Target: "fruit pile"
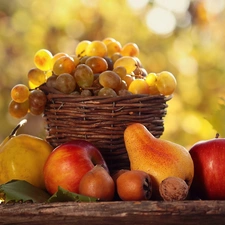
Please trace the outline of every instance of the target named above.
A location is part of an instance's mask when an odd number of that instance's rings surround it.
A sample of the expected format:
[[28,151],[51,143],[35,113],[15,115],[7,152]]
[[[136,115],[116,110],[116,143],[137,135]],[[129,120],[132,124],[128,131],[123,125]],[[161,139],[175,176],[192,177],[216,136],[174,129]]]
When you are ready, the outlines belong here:
[[122,46],[120,42],[112,38],[106,38],[101,41],[97,40],[91,41],[85,40],[78,43],[75,49],[75,54],[71,55],[61,52],[53,54],[46,49],[40,49],[34,56],[34,60],[35,68],[30,69],[27,76],[28,80],[28,85],[20,84],[15,85],[11,90],[11,101],[9,105],[9,113],[16,118],[23,118],[28,112],[34,115],[39,115],[43,113],[47,100],[46,93],[57,93],[79,96],[104,96],[108,97],[130,95],[135,94],[158,95],[171,95],[174,91],[176,87],[176,80],[172,73],[165,71],[158,73],[152,72],[148,73],[138,57],[139,53],[139,47],[134,43],[127,43]]
[[[115,173],[110,173],[106,162],[100,152],[94,145],[87,141],[83,140],[75,140],[64,143],[53,149],[45,140],[25,134],[16,135],[17,129],[22,125],[23,120],[5,140],[0,145],[0,203],[3,197],[3,201],[27,199],[42,202],[57,195],[58,191],[62,189],[67,191],[66,200],[70,199],[69,196],[74,196],[73,201],[116,201],[120,200],[125,201],[159,200],[170,201],[177,201],[197,199],[208,200],[225,200],[225,179],[223,175],[225,171],[224,161],[225,155],[225,138],[217,138],[206,141],[199,142],[193,145],[189,151],[181,145],[154,137],[141,123],[134,123],[128,126],[124,132],[124,139],[130,162],[130,169],[119,168]],[[24,186],[23,194],[15,197],[16,193],[21,191],[20,188],[10,186],[13,180],[22,181],[26,181],[30,186]],[[38,200],[34,196],[41,191],[47,196]],[[33,191],[33,197],[28,196]],[[9,183],[9,189],[6,189]]]

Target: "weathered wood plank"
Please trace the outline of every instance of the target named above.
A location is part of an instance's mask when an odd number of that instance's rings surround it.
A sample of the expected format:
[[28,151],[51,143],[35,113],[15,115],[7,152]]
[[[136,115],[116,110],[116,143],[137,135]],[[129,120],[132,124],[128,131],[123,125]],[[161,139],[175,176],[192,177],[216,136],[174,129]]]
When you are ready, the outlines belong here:
[[54,225],[59,224],[68,225],[72,224],[85,225],[87,224],[92,225],[98,225],[105,224],[109,225],[114,224],[122,225],[129,224],[134,224],[142,225],[147,224],[151,225],[160,224],[160,225],[167,224],[171,225],[184,224],[193,225],[202,224],[206,225],[211,224],[215,225],[220,224],[225,224],[225,201],[189,201],[173,202],[153,201],[131,202],[127,202],[108,202],[86,203],[77,203],[73,202],[45,204],[45,203],[36,204],[28,203],[4,204],[0,205],[0,224],[12,224],[23,225],[28,224],[45,225]]

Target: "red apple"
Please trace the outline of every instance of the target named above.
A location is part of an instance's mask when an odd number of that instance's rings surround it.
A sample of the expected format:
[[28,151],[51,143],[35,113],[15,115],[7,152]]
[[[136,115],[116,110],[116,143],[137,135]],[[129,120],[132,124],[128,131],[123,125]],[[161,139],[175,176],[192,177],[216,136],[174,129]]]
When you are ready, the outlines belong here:
[[225,200],[225,138],[216,138],[214,139],[207,140],[205,141],[201,141],[192,146],[190,150],[190,153],[194,163],[194,177],[193,182],[190,190],[200,198],[206,200]]
[[62,144],[54,149],[49,156],[45,163],[44,170],[44,178],[47,191],[51,194],[53,194],[57,191],[59,186],[69,191],[73,192],[78,193],[80,180],[83,176],[97,164],[101,164],[108,172],[108,168],[106,163],[99,150],[88,141],[80,140],[74,140],[69,142]]

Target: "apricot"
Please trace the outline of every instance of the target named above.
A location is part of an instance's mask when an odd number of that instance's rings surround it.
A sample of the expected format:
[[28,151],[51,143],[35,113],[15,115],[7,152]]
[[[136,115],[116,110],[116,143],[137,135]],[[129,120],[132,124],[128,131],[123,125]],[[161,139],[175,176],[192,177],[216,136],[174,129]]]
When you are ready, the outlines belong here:
[[125,172],[130,171],[127,169],[121,169],[115,172],[111,175],[115,183],[116,183],[117,178],[122,174]]
[[149,174],[143,171],[139,170],[132,170],[124,172],[116,179],[116,181],[117,193],[121,200],[128,201],[133,201],[148,200],[151,198],[152,194],[152,182]]
[[110,201],[114,198],[115,190],[115,184],[112,178],[106,169],[104,168],[100,165],[96,165],[96,166],[85,174],[82,178],[79,185],[79,194],[85,195],[86,196],[98,198],[99,200],[106,201]]

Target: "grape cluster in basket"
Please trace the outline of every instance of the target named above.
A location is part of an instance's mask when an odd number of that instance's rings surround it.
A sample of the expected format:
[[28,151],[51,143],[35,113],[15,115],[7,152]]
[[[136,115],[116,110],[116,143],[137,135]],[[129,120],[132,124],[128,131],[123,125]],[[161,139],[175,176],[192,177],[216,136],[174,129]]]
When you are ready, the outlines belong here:
[[127,43],[123,45],[113,38],[106,38],[102,41],[96,40],[92,41],[84,40],[78,43],[75,49],[75,55],[69,55],[63,52],[60,52],[53,55],[48,49],[40,49],[34,56],[34,61],[35,67],[29,70],[27,75],[28,81],[28,85],[20,84],[15,85],[11,90],[11,101],[9,105],[9,112],[13,117],[20,118],[25,116],[28,112],[34,115],[39,115],[43,113],[47,100],[46,93],[55,93],[72,95],[76,96],[108,96],[110,97],[137,94],[160,95],[171,95],[174,91],[176,87],[176,79],[169,71],[163,71],[159,73],[148,73],[143,66],[138,56],[139,52],[139,47],[134,43]]

